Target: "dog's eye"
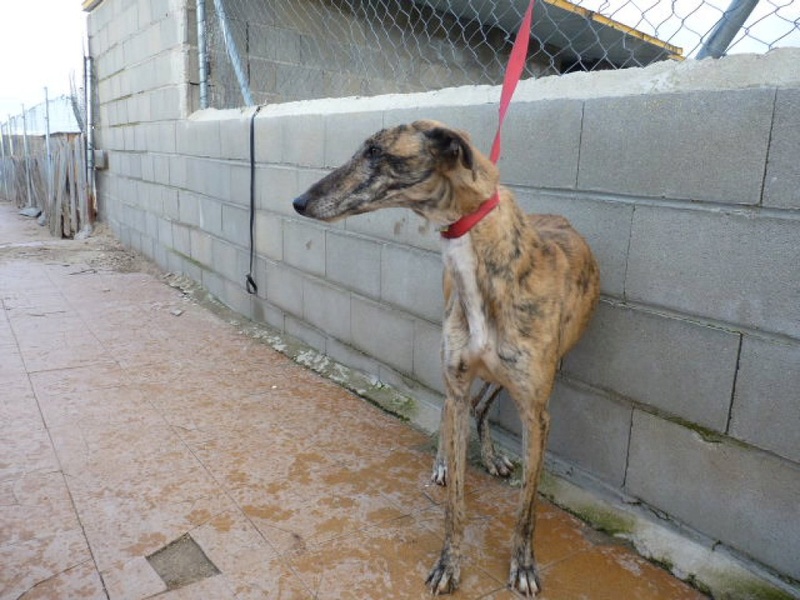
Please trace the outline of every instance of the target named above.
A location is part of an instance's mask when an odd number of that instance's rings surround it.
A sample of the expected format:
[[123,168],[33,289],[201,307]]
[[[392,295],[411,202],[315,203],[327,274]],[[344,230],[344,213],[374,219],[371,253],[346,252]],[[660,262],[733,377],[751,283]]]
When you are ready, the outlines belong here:
[[383,152],[381,148],[375,144],[371,144],[366,151],[366,156],[370,158],[377,158],[381,156]]

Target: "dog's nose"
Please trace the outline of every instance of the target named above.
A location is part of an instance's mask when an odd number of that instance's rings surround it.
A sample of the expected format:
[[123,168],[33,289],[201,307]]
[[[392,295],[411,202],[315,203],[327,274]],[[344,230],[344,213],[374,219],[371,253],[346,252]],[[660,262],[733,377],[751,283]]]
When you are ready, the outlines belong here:
[[295,198],[293,202],[293,206],[297,213],[304,215],[305,213],[308,201],[308,194],[303,194]]

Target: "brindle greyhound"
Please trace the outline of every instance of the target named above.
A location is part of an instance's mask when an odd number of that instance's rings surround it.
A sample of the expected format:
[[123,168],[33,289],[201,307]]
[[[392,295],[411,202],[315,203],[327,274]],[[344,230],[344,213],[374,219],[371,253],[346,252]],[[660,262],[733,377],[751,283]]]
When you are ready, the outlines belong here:
[[[524,214],[508,189],[500,185],[498,168],[472,145],[467,134],[433,121],[419,121],[380,131],[366,140],[351,160],[322,179],[293,201],[295,210],[304,216],[330,221],[387,207],[407,207],[431,222],[444,228],[476,210],[497,192],[500,203],[461,238],[443,240],[445,311],[443,325],[442,361],[446,393],[442,417],[440,449],[432,478],[448,488],[445,515],[445,540],[442,552],[427,580],[433,594],[450,593],[459,583],[465,513],[464,493],[470,406],[474,403],[485,461],[489,470],[504,476],[510,471],[507,458],[495,455],[485,422],[487,410],[499,386],[505,387],[514,401],[524,428],[523,444],[524,478],[513,542],[509,586],[525,595],[535,595],[540,588],[534,560],[534,503],[549,427],[548,403],[560,359],[574,346],[590,320],[599,295],[599,267],[585,241],[562,216]],[[476,377],[496,385],[470,400],[470,388]]]

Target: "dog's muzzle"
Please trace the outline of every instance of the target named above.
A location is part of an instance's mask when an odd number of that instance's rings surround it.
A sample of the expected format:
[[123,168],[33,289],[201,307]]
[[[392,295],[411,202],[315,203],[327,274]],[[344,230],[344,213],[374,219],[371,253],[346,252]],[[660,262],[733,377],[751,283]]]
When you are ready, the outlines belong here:
[[296,212],[301,215],[305,214],[309,198],[308,194],[304,193],[293,200],[293,206]]

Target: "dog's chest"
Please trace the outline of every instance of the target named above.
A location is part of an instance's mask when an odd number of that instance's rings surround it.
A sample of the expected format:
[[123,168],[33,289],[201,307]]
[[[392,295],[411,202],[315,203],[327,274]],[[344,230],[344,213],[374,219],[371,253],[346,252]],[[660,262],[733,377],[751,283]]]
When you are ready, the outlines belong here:
[[483,301],[479,289],[476,276],[476,259],[473,247],[469,236],[463,236],[457,239],[442,239],[442,253],[445,267],[451,275],[453,279],[458,300],[464,312],[469,328],[469,341],[468,348],[450,349],[454,351],[468,350],[468,358],[472,360],[487,356],[491,350],[491,339]]

